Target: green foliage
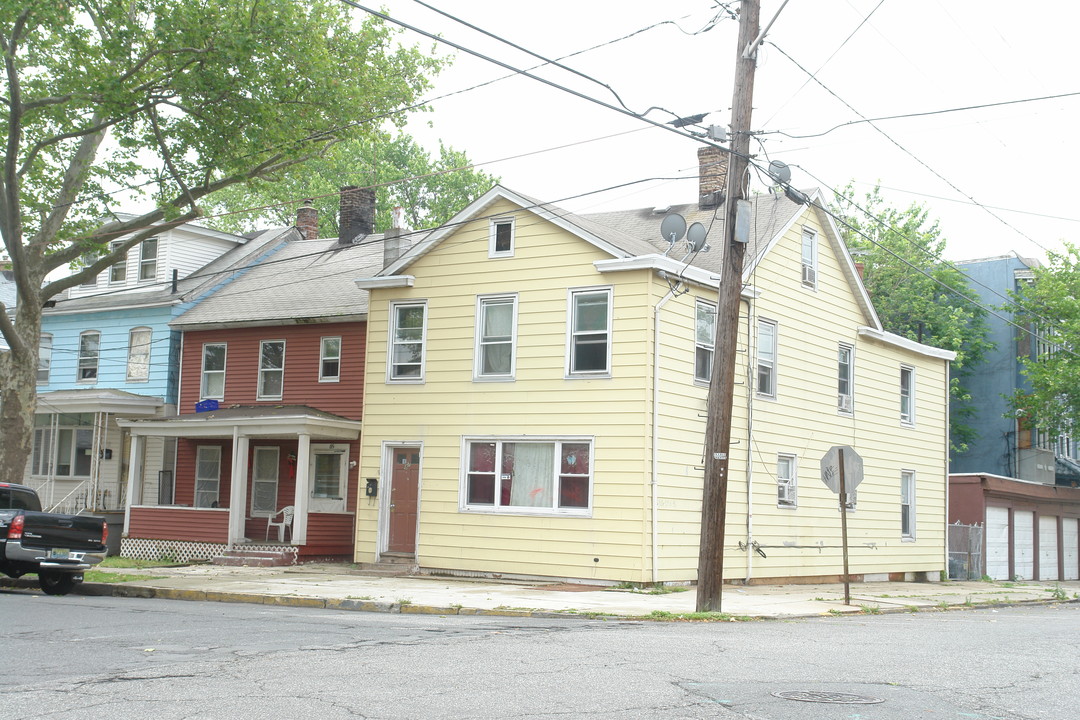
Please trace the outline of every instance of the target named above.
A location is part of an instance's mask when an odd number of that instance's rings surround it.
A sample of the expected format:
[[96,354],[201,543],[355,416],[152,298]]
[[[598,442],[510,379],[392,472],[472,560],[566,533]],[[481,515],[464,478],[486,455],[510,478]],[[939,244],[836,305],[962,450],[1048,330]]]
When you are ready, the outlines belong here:
[[856,259],[864,263],[864,283],[885,330],[912,340],[955,352],[950,383],[952,402],[950,441],[955,452],[963,452],[974,437],[974,431],[966,421],[975,413],[969,403],[971,377],[992,345],[987,340],[986,311],[976,305],[978,297],[959,270],[943,261],[946,241],[923,205],[914,204],[903,210],[887,206],[877,187],[858,201],[850,184],[837,195],[834,212],[842,218],[840,229],[843,239]]
[[1032,331],[1036,337],[1030,337],[1021,345],[1022,371],[1030,385],[1030,391],[1020,390],[1010,399],[1015,413],[1025,426],[1046,430],[1052,436],[1073,434],[1080,423],[1080,346],[1080,248],[1066,242],[1063,253],[1048,253],[1048,265],[1033,268],[1033,280],[1012,296],[1021,309],[1015,319]]
[[270,177],[232,186],[215,194],[208,206],[215,213],[231,213],[212,221],[216,228],[239,233],[270,226],[288,226],[294,224],[298,200],[311,198],[318,213],[320,237],[335,237],[338,232],[338,193],[341,186],[377,187],[376,229],[380,231],[391,226],[391,212],[396,205],[403,208],[407,225],[414,229],[434,227],[448,220],[470,202],[497,183],[499,179],[472,168],[465,154],[443,145],[435,159],[408,135],[394,136],[381,132],[337,144],[319,157]]

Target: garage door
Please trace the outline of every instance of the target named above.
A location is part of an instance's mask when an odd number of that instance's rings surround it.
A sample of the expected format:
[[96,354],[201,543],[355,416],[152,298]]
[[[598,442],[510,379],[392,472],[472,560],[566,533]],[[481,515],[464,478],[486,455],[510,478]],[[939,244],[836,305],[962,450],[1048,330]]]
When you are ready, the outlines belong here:
[[1058,563],[1058,536],[1057,532],[1058,520],[1057,516],[1039,516],[1039,580],[1059,580]]
[[1080,552],[1078,552],[1080,537],[1078,533],[1078,520],[1074,518],[1063,518],[1062,522],[1063,530],[1063,540],[1064,580],[1075,580],[1080,579]]
[[1017,580],[1029,580],[1034,579],[1034,512],[1013,510],[1014,573]]
[[1001,580],[1009,580],[1009,537],[1010,533],[1008,508],[999,507],[986,507],[986,572],[992,579]]

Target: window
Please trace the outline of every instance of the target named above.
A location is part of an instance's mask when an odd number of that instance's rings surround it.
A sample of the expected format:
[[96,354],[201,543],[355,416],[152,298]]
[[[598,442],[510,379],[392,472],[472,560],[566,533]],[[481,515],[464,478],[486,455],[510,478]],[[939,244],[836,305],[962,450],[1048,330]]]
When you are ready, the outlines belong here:
[[[126,282],[127,264],[127,258],[125,253],[118,262],[111,266],[109,273],[110,284],[120,284]],[[114,250],[122,243],[117,242],[110,244],[110,251]]]
[[802,233],[801,254],[801,277],[802,285],[809,288],[816,289],[817,281],[817,238],[816,233],[812,229],[804,228]]
[[514,234],[515,224],[513,218],[500,218],[491,220],[489,240],[489,257],[503,257],[514,256]]
[[260,341],[259,377],[257,399],[281,399],[283,392],[283,378],[285,355],[285,341]]
[[129,347],[126,379],[130,382],[146,382],[149,378],[150,356],[152,332],[150,328],[132,328],[129,337]]
[[475,361],[474,373],[477,379],[513,379],[515,366],[515,342],[517,297],[513,296],[478,297]]
[[252,517],[269,517],[277,512],[277,499],[279,468],[279,448],[272,446],[257,446],[253,448],[252,473],[251,512]]
[[139,281],[152,281],[156,279],[157,269],[158,238],[154,237],[145,240],[140,244],[140,250]]
[[906,425],[914,425],[914,368],[906,366],[901,366],[900,371],[900,418],[902,423]]
[[841,343],[838,349],[838,412],[849,414],[853,412],[853,346]]
[[757,373],[757,395],[772,398],[776,397],[777,328],[776,323],[768,320],[758,320]]
[[713,304],[698,299],[695,310],[695,380],[706,383],[710,383],[715,343],[716,317],[716,306]]
[[389,380],[423,382],[426,327],[426,303],[396,303],[391,305],[391,335],[389,373]]
[[780,453],[777,457],[776,477],[777,481],[777,507],[797,507],[796,455]]
[[515,513],[588,514],[591,505],[592,443],[585,439],[561,439],[499,440],[486,439],[466,441],[466,461],[462,505],[467,510]]
[[195,489],[195,508],[208,508],[217,507],[219,500],[219,495],[221,460],[222,448],[218,446],[197,446]]
[[227,343],[208,343],[203,345],[200,399],[224,399],[226,359]]
[[311,444],[311,460],[309,466],[309,476],[311,480],[311,500],[309,508],[312,512],[346,512],[346,507],[348,444]]
[[915,472],[910,470],[902,470],[901,475],[901,533],[903,539],[915,539]]
[[319,382],[338,382],[340,378],[341,342],[341,337],[321,337]]
[[84,280],[80,285],[80,287],[85,288],[93,288],[97,286],[98,279],[98,275],[93,275]]
[[49,380],[51,366],[51,362],[53,335],[46,333],[40,336],[39,343],[39,354],[36,380],[37,384],[47,384]]
[[94,413],[65,413],[61,414],[35,414],[34,419],[34,429],[31,462],[31,474],[38,476],[52,476],[66,478],[90,476],[93,449]]
[[610,373],[610,350],[611,318],[609,310],[611,303],[611,289],[570,291],[569,357],[568,375],[602,375]]
[[98,377],[98,367],[100,344],[100,333],[96,331],[87,331],[80,335],[79,355],[78,359],[77,378],[78,382],[96,382]]

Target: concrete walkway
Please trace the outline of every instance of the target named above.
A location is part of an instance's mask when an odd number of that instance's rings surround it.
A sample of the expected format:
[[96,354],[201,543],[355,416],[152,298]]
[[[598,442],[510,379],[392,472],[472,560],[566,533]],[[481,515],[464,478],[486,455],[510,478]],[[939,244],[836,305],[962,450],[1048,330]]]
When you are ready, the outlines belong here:
[[[429,576],[384,577],[364,573],[342,564],[312,564],[288,567],[261,568],[202,565],[137,570],[105,568],[97,571],[132,578],[122,582],[86,582],[75,589],[78,594],[165,598],[402,613],[538,616],[602,616],[662,619],[695,611],[695,588],[661,594],[608,587],[532,581],[475,580]],[[851,584],[851,605],[845,605],[843,584],[723,586],[722,611],[734,619],[811,617],[834,614],[936,611],[960,608],[1080,601],[1080,582],[1016,582],[953,581],[928,583],[877,582]],[[34,576],[19,581],[3,580],[0,585],[37,588]]]

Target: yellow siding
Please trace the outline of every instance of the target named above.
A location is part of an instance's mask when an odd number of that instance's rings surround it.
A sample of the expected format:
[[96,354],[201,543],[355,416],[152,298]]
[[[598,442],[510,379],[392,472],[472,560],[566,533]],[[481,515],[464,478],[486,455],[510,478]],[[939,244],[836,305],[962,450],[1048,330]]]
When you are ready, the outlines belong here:
[[[423,444],[418,564],[433,569],[644,582],[654,578],[651,474],[653,313],[669,289],[651,270],[600,274],[592,263],[609,257],[577,237],[502,200],[408,267],[415,288],[371,291],[361,477],[383,477],[381,442]],[[855,512],[848,514],[852,574],[934,572],[945,568],[946,363],[857,335],[857,327],[872,324],[857,302],[824,230],[809,209],[803,217],[819,230],[819,284],[816,292],[801,287],[800,222],[793,226],[759,266],[751,282],[762,294],[743,310],[730,465],[725,567],[726,579],[835,576],[842,572],[838,499],[820,480],[819,460],[832,445],[852,445],[865,459],[865,475]],[[664,302],[660,323],[656,504],[656,579],[680,583],[696,579],[707,387],[693,381],[695,298],[715,300],[715,291],[693,287]],[[459,511],[463,436],[568,435],[594,438],[592,517],[502,515]],[[612,378],[564,380],[568,288],[606,286],[613,288]],[[472,381],[477,294],[518,294],[516,381]],[[428,304],[426,382],[418,385],[386,384],[389,303],[421,299]],[[778,322],[777,400],[753,399],[754,330],[758,316]],[[854,415],[836,412],[837,343],[855,346]],[[516,247],[513,258],[488,259],[488,216],[517,214]],[[794,509],[776,507],[775,463],[778,451],[798,456],[798,504]],[[378,504],[361,504],[357,519],[357,561],[372,561],[377,557]],[[916,540],[900,541],[900,470],[916,471]],[[916,424],[903,427],[899,419],[899,365],[916,368]],[[767,558],[738,549],[752,541],[760,544]]]

